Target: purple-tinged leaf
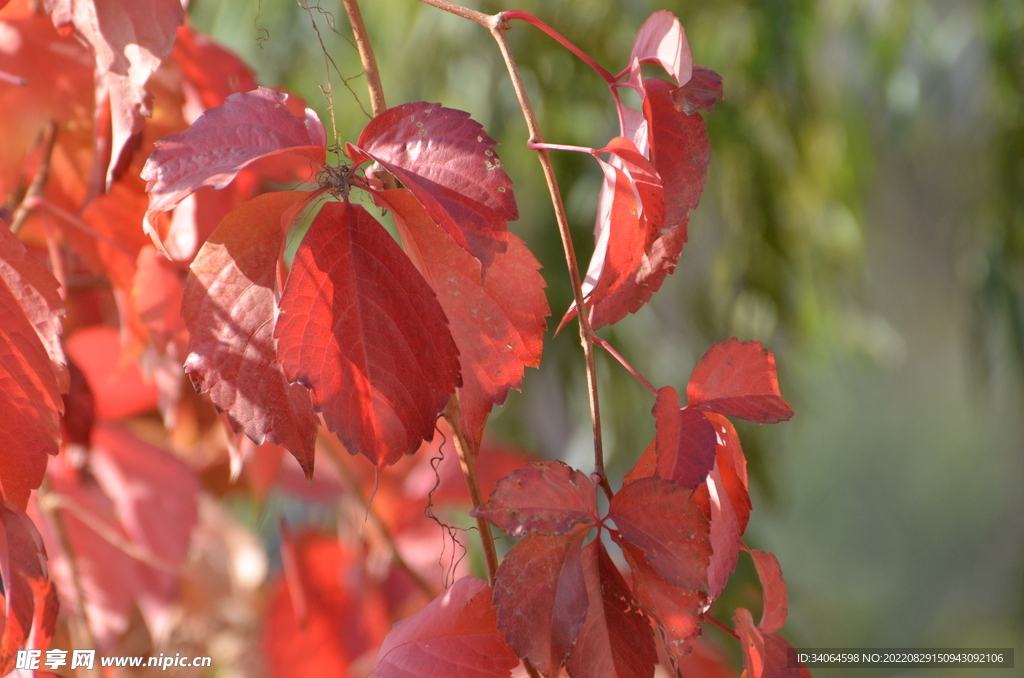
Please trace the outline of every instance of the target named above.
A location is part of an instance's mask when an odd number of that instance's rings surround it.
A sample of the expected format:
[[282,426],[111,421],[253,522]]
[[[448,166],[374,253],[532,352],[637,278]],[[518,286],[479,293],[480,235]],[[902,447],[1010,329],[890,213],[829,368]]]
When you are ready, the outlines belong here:
[[662,478],[653,477],[637,479],[626,485],[612,498],[608,517],[613,520],[622,537],[643,551],[645,559],[657,573],[674,585],[699,590],[707,590],[707,569],[711,553],[708,521],[700,509],[690,498],[690,491],[679,484]]
[[520,658],[527,659],[544,675],[556,676],[576,641],[588,609],[587,585],[584,578],[581,549],[588,530],[580,529],[558,537],[536,535],[527,536],[508,552],[498,569],[494,591],[494,604],[497,609],[497,626],[505,632],[506,640]]
[[715,462],[717,436],[713,425],[702,412],[691,408],[680,409],[677,391],[671,387],[664,387],[658,391],[657,400],[652,412],[656,420],[656,444],[658,476],[675,481],[693,491],[704,481]]
[[710,68],[694,63],[692,76],[686,84],[672,91],[671,95],[676,108],[683,113],[689,115],[701,110],[711,110],[719,99],[723,98],[722,77]]
[[142,172],[150,197],[147,222],[149,229],[156,213],[171,209],[187,196],[202,186],[211,186],[216,189],[225,187],[240,170],[256,160],[275,153],[292,152],[308,156],[314,163],[323,164],[326,156],[326,133],[314,110],[307,108],[304,117],[293,116],[284,105],[288,95],[260,86],[254,91],[232,94],[223,105],[204,112],[187,130],[158,141]]
[[491,603],[492,591],[485,580],[464,576],[420,611],[398,623],[386,637],[377,656],[377,664],[370,678],[449,678],[453,676],[468,678],[506,678],[519,661],[496,626],[496,613]]
[[495,254],[506,250],[508,241],[507,222],[518,220],[519,216],[512,190],[512,183],[493,149],[496,143],[468,113],[434,104],[416,102],[389,109],[376,117],[365,127],[356,145],[348,144],[346,151],[353,161],[360,164],[372,160],[379,162],[416,196],[432,219],[449,233],[461,247],[466,249],[486,267],[491,263]]
[[506,534],[516,537],[534,533],[554,536],[567,534],[580,524],[595,524],[598,520],[595,486],[587,476],[559,461],[529,463],[525,468],[517,469],[501,480],[487,502],[470,512],[475,517],[482,517],[502,529]]

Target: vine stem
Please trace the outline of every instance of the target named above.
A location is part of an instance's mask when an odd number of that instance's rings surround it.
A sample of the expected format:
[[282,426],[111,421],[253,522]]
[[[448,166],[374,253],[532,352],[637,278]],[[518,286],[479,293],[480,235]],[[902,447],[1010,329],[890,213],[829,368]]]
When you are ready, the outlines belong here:
[[[450,399],[444,411],[444,415],[449,424],[456,450],[474,509],[484,503],[475,467],[476,449],[463,435],[461,427],[461,411],[458,391]],[[489,583],[493,589],[495,583],[498,566],[498,558],[489,522],[482,518],[476,517],[477,525],[484,552]]]
[[[549,151],[545,146],[537,119],[506,36],[509,17],[527,20],[528,13],[510,12],[488,15],[461,6],[447,0],[419,0],[423,3],[470,20],[487,28],[498,45],[527,125],[529,135],[528,146],[536,149],[554,209],[577,309],[584,309],[584,299],[576,256],[566,213]],[[578,312],[577,317],[579,322],[581,342],[585,357],[594,446],[594,466],[599,478],[599,483],[607,497],[611,499],[613,492],[607,479],[604,462],[596,370],[593,345],[594,333],[584,312]],[[540,21],[533,18],[532,24],[543,25]],[[568,47],[570,43],[563,38],[559,40]]]
[[705,614],[705,619],[707,620],[737,640],[740,640],[739,635],[729,627],[708,614]]
[[30,203],[33,199],[40,198],[44,195],[45,187],[48,178],[52,154],[56,139],[58,128],[56,121],[50,120],[43,129],[41,139],[42,157],[39,169],[23,199],[14,212],[10,229],[13,233],[17,234],[24,224],[30,214],[32,207]]
[[[75,609],[68,627],[76,648],[81,649],[99,647],[90,627],[85,604],[85,592],[70,536],[58,506],[45,500],[52,495],[48,481],[44,478],[37,492],[39,509],[48,517],[54,528],[66,561],[75,592]],[[80,665],[79,675],[93,676],[98,675],[98,668],[89,669]]]
[[371,100],[372,113],[375,118],[387,108],[382,85],[376,60],[369,37],[357,0],[341,0],[348,16],[350,23],[367,80],[367,85]]
[[366,515],[372,522],[374,527],[391,551],[394,563],[407,574],[419,590],[431,601],[438,595],[438,591],[417,572],[403,557],[391,532],[382,518],[363,493],[360,482],[347,463],[341,452],[333,444],[326,444],[322,447],[327,450],[339,472],[347,489],[359,502],[365,509]]
[[532,24],[551,37],[588,65],[609,84],[615,83],[621,76],[614,76],[600,65],[596,63],[593,59],[574,44],[548,25],[530,13],[522,10],[511,10],[502,13],[506,20],[521,20]]
[[594,336],[594,342],[606,350],[642,384],[654,395],[658,395],[658,390],[642,375],[608,342],[598,336]]

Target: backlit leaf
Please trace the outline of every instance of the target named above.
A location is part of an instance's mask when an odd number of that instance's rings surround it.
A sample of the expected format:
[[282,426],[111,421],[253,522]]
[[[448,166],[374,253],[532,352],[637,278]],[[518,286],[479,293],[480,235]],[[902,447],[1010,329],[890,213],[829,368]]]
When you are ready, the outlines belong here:
[[683,86],[672,91],[672,98],[677,110],[688,115],[701,110],[711,110],[717,102],[723,96],[722,77],[710,68],[694,63],[692,77]]
[[784,627],[788,614],[788,607],[786,587],[778,561],[772,553],[751,549],[749,551],[754,563],[761,583],[763,594],[763,610],[761,619],[758,624],[758,629],[763,633],[773,633]]
[[595,486],[587,476],[559,461],[533,463],[515,471],[501,480],[487,502],[472,511],[471,515],[485,518],[511,536],[519,537],[525,534],[563,535],[573,530],[577,525],[598,522]]
[[282,223],[286,215],[310,196],[299,191],[264,194],[246,202],[227,216],[203,246],[193,262],[185,290],[183,316],[190,335],[189,353],[184,367],[199,392],[208,394],[216,406],[226,414],[235,431],[244,431],[257,445],[267,440],[283,446],[293,453],[308,476],[312,476],[317,422],[307,387],[288,382],[278,358],[273,334],[277,293],[277,267],[289,223]]
[[59,438],[59,418],[63,410],[63,401],[50,359],[34,327],[25,313],[19,299],[4,280],[0,277],[0,410],[3,414],[0,418],[0,490],[2,497],[22,510],[27,506],[30,491],[41,483],[49,454],[57,454]]
[[687,398],[691,407],[703,410],[741,418],[760,423],[775,423],[790,419],[793,415],[793,410],[780,394],[774,356],[756,341],[740,342],[735,337],[710,347],[695,368],[687,387]]
[[593,541],[585,547],[582,554],[584,578],[586,582],[589,605],[584,623],[565,667],[572,678],[651,678],[657,658],[651,626],[637,606],[630,589],[600,541]]
[[674,662],[690,653],[696,638],[700,633],[700,628],[707,597],[702,591],[672,585],[654,570],[646,560],[641,549],[618,537],[617,539],[632,573],[632,590],[642,609],[656,621],[662,634],[665,647]]
[[693,65],[690,49],[683,29],[676,15],[667,10],[660,10],[651,14],[638,31],[630,56],[629,63],[634,63],[634,59],[641,63],[655,63],[665,69],[680,85],[690,80]]
[[493,149],[496,143],[468,113],[434,104],[415,102],[389,109],[376,117],[365,127],[356,146],[347,145],[347,153],[354,162],[359,163],[375,160],[389,170],[423,205],[428,215],[486,267],[492,262],[495,254],[506,250],[508,241],[507,222],[518,220],[519,216],[512,190],[512,183]]
[[288,379],[307,386],[329,429],[336,431],[351,453],[362,453],[377,465],[389,465],[418,448],[421,441],[433,437],[434,421],[460,382],[458,351],[448,329],[448,323],[433,291],[387,232],[363,207],[346,203],[327,203],[320,209],[297,252],[280,303],[281,312],[275,330],[279,356]]
[[529,660],[544,675],[555,676],[567,658],[584,622],[588,607],[587,589],[582,566],[582,544],[588,530],[580,529],[562,536],[529,535],[511,549],[502,561],[497,572],[494,594],[498,628],[503,630],[509,644],[519,657]]
[[652,412],[656,420],[657,476],[675,481],[692,490],[702,483],[715,462],[717,436],[713,425],[700,411],[689,408],[680,409],[677,391],[670,386],[659,389],[656,403]]
[[802,663],[797,667],[789,667],[789,656],[793,649],[786,640],[772,633],[763,633],[754,626],[751,613],[746,608],[737,608],[733,618],[735,629],[740,639],[744,665],[748,678],[810,678],[811,674]]
[[292,115],[285,105],[287,94],[260,87],[253,91],[231,94],[223,105],[206,111],[186,130],[158,141],[142,172],[151,199],[147,213],[147,228],[151,228],[156,214],[171,209],[188,195],[202,186],[224,188],[240,170],[261,157],[284,152],[300,153],[321,165],[325,159],[326,132],[315,113],[307,107],[304,118]]
[[380,649],[372,678],[448,678],[455,676],[470,678],[500,678],[508,675],[520,661],[505,642],[503,635],[496,626],[496,614],[491,604],[492,591],[485,580],[464,576],[423,609],[401,622],[389,633]]
[[697,505],[691,501],[689,490],[672,481],[656,477],[638,479],[624,486],[612,499],[609,509],[609,515],[622,537],[643,551],[645,559],[658,574],[674,585],[699,590],[707,590],[707,569],[711,551],[707,520]]
[[32,647],[45,650],[48,646],[56,625],[58,609],[56,589],[49,578],[46,553],[39,534],[26,514],[8,501],[0,507],[0,578],[3,586],[0,601],[6,607],[0,613],[0,674],[6,675],[14,669],[18,650],[25,648],[28,641],[32,640]]
[[524,243],[514,234],[508,234],[508,249],[495,257],[482,281],[478,262],[429,217],[411,192],[405,190],[384,191],[379,196],[392,211],[407,251],[435,292],[449,322],[449,327],[459,351],[463,384],[460,390],[461,427],[468,437],[478,446],[492,405],[504,403],[509,389],[521,388],[524,366],[537,367],[541,357],[546,316],[550,313],[544,292],[545,283],[538,271],[540,265]]

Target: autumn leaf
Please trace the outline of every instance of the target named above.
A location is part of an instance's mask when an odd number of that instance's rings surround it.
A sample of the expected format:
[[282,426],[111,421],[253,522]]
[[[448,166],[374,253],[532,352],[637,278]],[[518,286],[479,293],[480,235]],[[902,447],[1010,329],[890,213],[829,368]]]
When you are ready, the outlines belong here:
[[59,438],[59,418],[63,410],[63,403],[58,383],[49,357],[21,303],[6,281],[0,278],[0,410],[4,413],[0,420],[0,488],[3,498],[22,509],[26,507],[31,490],[40,486],[45,471],[47,456],[57,454]]
[[532,463],[502,479],[488,501],[471,512],[474,517],[482,517],[502,529],[507,534],[517,538],[526,534],[541,534],[551,536],[565,535],[575,529],[577,525],[594,524],[598,523],[596,492],[593,482],[584,474],[559,461]]
[[671,387],[664,387],[658,391],[656,403],[652,412],[656,421],[657,476],[675,481],[692,490],[697,488],[707,476],[715,462],[717,436],[714,427],[702,412],[689,408],[683,409],[679,407],[678,393]]
[[105,2],[88,2],[80,0],[44,0],[44,6],[57,29],[72,27],[76,36],[91,48],[95,59],[96,102],[106,101],[110,108],[111,130],[109,166],[101,167],[108,188],[126,166],[142,129],[144,118],[151,116],[151,100],[143,86],[172,49],[178,28],[185,18],[180,0],[113,0]]
[[311,196],[307,192],[266,193],[244,203],[226,217],[203,246],[192,264],[181,310],[191,338],[185,368],[198,392],[208,394],[216,406],[227,415],[233,429],[244,432],[258,445],[266,440],[284,446],[296,457],[308,477],[312,476],[317,422],[307,387],[289,382],[277,357],[273,333],[277,301],[277,267],[289,223],[283,223],[285,216]]
[[507,676],[520,661],[505,642],[503,635],[496,626],[496,614],[491,605],[492,591],[485,580],[464,576],[422,610],[399,623],[386,637],[377,656],[377,665],[370,678],[448,678],[455,675],[468,678],[501,678]]
[[150,198],[146,219],[147,230],[152,232],[156,214],[173,208],[184,198],[202,186],[223,188],[246,166],[263,157],[283,152],[298,153],[319,164],[325,161],[326,133],[315,112],[307,108],[304,117],[293,116],[285,106],[286,94],[260,87],[250,92],[231,94],[223,105],[206,111],[184,132],[166,137],[158,142],[142,172]]
[[708,475],[706,481],[693,493],[693,499],[700,507],[710,522],[710,538],[712,552],[707,571],[709,584],[707,591],[711,600],[716,600],[725,587],[730,575],[735,569],[741,544],[741,532],[737,512],[727,491],[716,460],[716,465]]
[[649,565],[641,549],[622,539],[617,539],[631,571],[633,593],[645,612],[655,620],[661,632],[665,648],[674,664],[691,652],[695,640],[702,630],[700,626],[707,600],[706,592],[671,584]]
[[69,376],[60,339],[62,331],[61,318],[65,313],[64,303],[60,297],[58,281],[43,264],[30,253],[17,237],[8,228],[0,228],[0,275],[20,302],[27,317],[32,324],[49,357],[58,388],[63,393],[69,389]]
[[492,263],[495,254],[506,251],[508,240],[507,223],[519,218],[510,180],[493,149],[496,143],[468,113],[434,104],[415,102],[389,109],[374,118],[364,129],[356,145],[347,144],[346,151],[354,163],[361,164],[373,160],[379,162],[416,196],[430,217],[486,267]]
[[588,530],[582,528],[561,536],[530,535],[518,542],[503,559],[498,569],[494,591],[494,604],[497,609],[497,625],[504,633],[509,644],[519,657],[527,659],[545,676],[555,676],[567,658],[583,625],[589,604],[582,562],[582,544]]
[[682,86],[671,92],[672,98],[677,110],[685,114],[689,115],[701,110],[711,110],[719,99],[723,97],[722,77],[717,73],[709,68],[698,64],[694,64],[691,78]]
[[707,520],[697,505],[690,500],[690,491],[673,481],[654,477],[638,479],[624,486],[611,500],[608,517],[613,520],[620,536],[643,551],[646,560],[658,574],[674,585],[699,590],[707,590],[707,568],[711,551]]
[[747,463],[736,431],[731,422],[724,416],[709,412],[705,414],[715,428],[717,436],[716,453],[716,463],[722,479],[722,483],[736,513],[740,536],[744,533],[748,524],[751,508],[751,503],[748,491]]
[[223,104],[229,95],[240,92],[247,92],[257,88],[253,72],[238,56],[219,45],[207,35],[195,31],[186,23],[179,27],[171,56],[185,78],[182,87],[186,100],[186,108],[190,107],[193,113],[190,118],[186,112],[186,119],[191,121],[198,117],[203,111]]
[[407,190],[389,190],[376,195],[392,211],[407,252],[435,292],[449,322],[450,331],[459,351],[463,384],[459,391],[462,430],[475,446],[479,445],[487,418],[493,405],[503,403],[510,389],[520,389],[525,367],[537,367],[540,362],[547,316],[550,312],[544,292],[545,283],[538,271],[540,265],[524,243],[514,234],[508,234],[508,250],[495,256],[485,278],[481,280],[479,263],[428,216],[413,194]]
[[351,453],[362,453],[377,465],[390,465],[432,437],[435,419],[461,381],[457,349],[448,329],[448,323],[433,291],[384,228],[362,206],[345,203],[327,203],[320,209],[298,249],[280,301],[281,312],[275,330],[279,357],[289,380],[307,386],[329,429],[336,431]]
[[282,545],[286,571],[274,584],[264,622],[262,645],[271,675],[277,678],[316,678],[349,675],[349,668],[362,657],[377,650],[391,626],[382,591],[371,580],[360,562],[358,553],[335,537],[306,531]]
[[788,615],[788,608],[786,587],[778,561],[773,554],[755,549],[747,549],[753,560],[761,583],[763,595],[763,607],[762,616],[757,628],[763,633],[774,633],[784,626]]
[[3,502],[0,523],[0,578],[3,584],[0,599],[5,605],[5,609],[0,611],[0,674],[5,675],[14,670],[18,649],[24,649],[31,639],[34,649],[47,649],[57,621],[58,605],[56,589],[49,578],[46,552],[36,528],[24,512],[10,502]]
[[629,587],[611,559],[602,543],[598,539],[584,547],[582,555],[584,577],[587,589],[588,606],[585,620],[565,668],[572,678],[649,678],[654,675],[654,667],[657,662],[657,655],[650,623],[637,607]]
[[786,640],[772,633],[763,633],[754,626],[751,613],[746,608],[737,608],[733,618],[735,629],[740,639],[744,665],[748,678],[810,678],[811,674],[801,662],[798,666],[790,667],[789,661],[793,648]]
[[96,416],[100,419],[113,420],[150,411],[156,408],[158,396],[155,386],[144,378],[137,362],[123,360],[121,341],[116,328],[105,326],[94,325],[79,330],[70,336],[66,343],[66,350],[73,361],[81,368],[94,399]]
[[693,65],[691,53],[685,33],[677,17],[669,10],[660,10],[651,14],[641,27],[635,39],[629,60],[631,70],[640,70],[631,65],[648,63],[660,65],[680,85],[690,80]]
[[793,418],[793,410],[780,394],[774,356],[756,341],[740,342],[734,337],[726,341],[712,346],[699,361],[692,374],[687,387],[687,399],[691,407],[702,410],[745,419],[759,423],[776,423]]

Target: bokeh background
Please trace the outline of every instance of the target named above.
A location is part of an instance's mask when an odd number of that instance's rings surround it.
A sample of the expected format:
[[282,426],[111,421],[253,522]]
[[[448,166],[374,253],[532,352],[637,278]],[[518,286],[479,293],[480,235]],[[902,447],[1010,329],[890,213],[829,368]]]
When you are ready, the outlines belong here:
[[[711,343],[733,336],[760,340],[777,355],[783,392],[798,413],[794,421],[774,427],[739,426],[754,477],[754,511],[746,542],[777,554],[789,585],[790,620],[783,634],[798,647],[1016,647],[1018,664],[1024,662],[1024,223],[1024,4],[1018,0],[931,1],[921,0],[715,0],[524,0],[506,5],[487,0],[468,3],[479,10],[528,9],[615,72],[624,67],[636,31],[650,12],[667,7],[681,18],[696,60],[724,77],[725,97],[707,117],[713,156],[708,182],[677,271],[649,306],[602,334],[653,382],[682,388],[695,363]],[[512,226],[543,262],[555,324],[572,299],[555,225],[535,157],[525,146],[525,127],[497,49],[483,28],[410,0],[378,0],[362,5],[380,65],[389,106],[422,99],[469,111],[501,142],[500,155],[515,184],[522,220]],[[262,83],[302,94],[330,128],[327,89],[340,142],[354,141],[369,118],[365,83],[340,3],[324,0],[305,11],[297,3],[242,0],[192,0],[189,12],[194,25],[244,56]],[[548,340],[543,365],[491,420],[495,436],[588,470],[592,463],[582,357],[574,330]],[[599,147],[617,132],[614,106],[601,79],[535,28],[516,22],[510,37],[548,141]],[[609,469],[624,474],[653,436],[652,397],[606,355],[598,355]],[[556,160],[582,266],[589,256],[600,171],[591,158],[558,153]],[[750,567],[743,563],[722,604],[756,606],[757,587]],[[860,670],[850,675],[927,675],[923,670]],[[844,676],[840,669],[817,669],[815,675]]]

